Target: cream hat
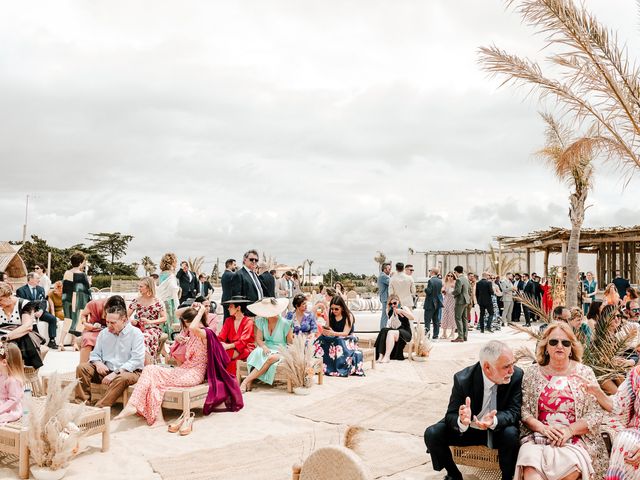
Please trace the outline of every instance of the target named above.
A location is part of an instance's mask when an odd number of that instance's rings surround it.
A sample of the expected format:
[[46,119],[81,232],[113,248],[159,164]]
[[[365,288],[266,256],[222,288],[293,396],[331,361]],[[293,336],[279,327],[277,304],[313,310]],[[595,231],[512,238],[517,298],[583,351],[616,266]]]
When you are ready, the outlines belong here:
[[267,318],[277,316],[283,312],[289,306],[289,299],[285,298],[280,298],[276,299],[271,297],[266,297],[259,301],[247,306],[248,309],[257,316]]

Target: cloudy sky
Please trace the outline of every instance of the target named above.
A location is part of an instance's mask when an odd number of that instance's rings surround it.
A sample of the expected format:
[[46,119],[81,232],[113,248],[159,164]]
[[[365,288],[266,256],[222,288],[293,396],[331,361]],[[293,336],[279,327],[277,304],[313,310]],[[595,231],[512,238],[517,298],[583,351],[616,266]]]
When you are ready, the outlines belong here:
[[[127,261],[174,251],[181,257],[204,255],[208,262],[240,255],[251,246],[276,256],[282,262],[297,264],[306,258],[315,260],[314,269],[373,273],[375,250],[382,250],[394,260],[405,260],[407,250],[484,248],[495,234],[518,235],[551,225],[568,225],[565,188],[530,156],[543,142],[539,105],[508,89],[501,89],[477,67],[477,47],[494,43],[516,53],[539,58],[542,43],[501,0],[393,0],[130,1],[4,2],[0,25],[0,165],[0,239],[20,239],[26,194],[31,195],[28,231],[62,247],[84,241],[87,232],[116,231],[134,234]],[[638,224],[637,178],[626,189],[611,165],[600,165],[587,226]],[[584,0],[587,5],[638,52],[637,4],[632,0]]]

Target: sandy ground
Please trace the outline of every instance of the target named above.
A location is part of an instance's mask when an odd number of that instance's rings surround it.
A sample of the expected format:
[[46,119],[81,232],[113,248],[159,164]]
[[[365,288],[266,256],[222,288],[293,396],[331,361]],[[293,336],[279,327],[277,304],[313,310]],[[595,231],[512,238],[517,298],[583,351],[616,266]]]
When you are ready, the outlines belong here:
[[[368,365],[365,378],[326,378],[324,386],[314,386],[309,396],[288,395],[285,389],[260,385],[245,396],[245,408],[237,413],[219,413],[205,417],[197,410],[193,433],[184,437],[169,433],[164,429],[150,429],[139,416],[112,423],[110,452],[100,453],[100,436],[96,435],[82,440],[85,451],[73,460],[64,478],[71,480],[91,479],[161,479],[160,475],[154,472],[148,460],[153,458],[221,447],[240,441],[259,442],[269,436],[309,434],[310,440],[319,429],[334,428],[337,443],[342,428],[294,416],[291,412],[354,387],[391,379],[420,383],[441,383],[433,392],[433,399],[424,406],[424,410],[415,412],[416,421],[424,428],[444,414],[448,400],[452,375],[463,366],[475,362],[480,345],[490,339],[501,339],[516,347],[527,342],[525,335],[512,333],[510,328],[490,335],[470,331],[470,342],[459,344],[442,341],[435,343],[429,361],[422,363],[405,361],[379,365],[374,371]],[[73,352],[50,352],[40,374],[46,375],[54,371],[65,372],[74,371],[79,355]],[[434,472],[425,452],[424,464],[383,478],[398,480],[403,479],[410,480],[444,478],[444,472]],[[423,448],[422,436],[405,434],[398,441],[398,448]],[[17,465],[4,459],[0,465],[0,478],[17,478]],[[165,410],[165,417],[170,420],[178,416],[179,412]],[[288,478],[290,465],[284,465],[282,479]],[[306,449],[308,454],[308,445],[301,445],[301,454]],[[246,472],[245,478],[251,479],[251,472]],[[114,407],[113,414],[119,412],[119,407]],[[299,459],[291,458],[291,465]],[[212,458],[212,470],[216,460]]]

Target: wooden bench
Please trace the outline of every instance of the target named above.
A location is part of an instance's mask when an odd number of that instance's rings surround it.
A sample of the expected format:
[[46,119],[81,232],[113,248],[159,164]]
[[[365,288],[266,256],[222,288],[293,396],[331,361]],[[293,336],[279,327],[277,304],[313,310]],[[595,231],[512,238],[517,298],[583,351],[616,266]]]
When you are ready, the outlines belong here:
[[[162,404],[162,408],[173,410],[182,410],[186,417],[188,417],[192,408],[203,408],[208,392],[209,386],[207,382],[196,386],[180,388],[171,388],[165,391]],[[102,398],[107,388],[105,385],[91,383],[91,400],[96,401]],[[124,391],[122,396],[116,402],[125,405],[133,392],[135,385],[131,385]],[[75,379],[75,374],[71,372],[61,375],[61,386],[67,384]],[[45,390],[49,379],[45,376]]]
[[[29,478],[29,459],[28,436],[28,425],[24,425],[22,419],[15,422],[9,423],[0,427],[0,452],[18,457],[18,470],[19,478],[24,479]],[[110,410],[108,407],[100,408],[72,405],[71,408],[84,408],[83,412],[78,425],[84,436],[90,436],[98,433],[102,434],[101,452],[109,451],[110,444]],[[31,405],[31,409],[40,409],[44,408],[44,399],[33,397]]]
[[[274,378],[274,382],[279,382],[286,383],[288,393],[293,393],[293,388],[290,378],[289,380],[280,368],[276,367],[276,373]],[[236,377],[239,384],[240,384],[243,378],[248,376],[248,367],[246,362],[242,361],[237,361],[236,373]],[[324,374],[323,370],[319,364],[317,368],[314,369],[316,374],[319,376],[317,381],[318,385],[322,385],[324,380]]]
[[469,446],[465,447],[455,446],[450,447],[452,452],[453,460],[456,465],[470,467],[474,469],[474,474],[481,480],[500,480],[502,476],[499,464],[497,449],[490,449],[485,446]]

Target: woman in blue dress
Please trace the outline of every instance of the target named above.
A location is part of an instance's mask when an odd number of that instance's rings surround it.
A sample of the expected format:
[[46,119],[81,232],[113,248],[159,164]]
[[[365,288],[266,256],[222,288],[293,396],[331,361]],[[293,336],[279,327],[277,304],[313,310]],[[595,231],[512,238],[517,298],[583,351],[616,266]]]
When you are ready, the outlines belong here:
[[318,329],[315,317],[311,312],[307,312],[307,300],[304,294],[298,294],[293,297],[292,303],[294,310],[287,313],[286,318],[292,322],[293,330],[294,335],[302,334],[306,336],[314,336]]
[[240,386],[242,392],[250,391],[254,380],[258,379],[267,384],[273,384],[278,364],[281,358],[279,351],[279,347],[285,347],[293,342],[293,332],[291,322],[280,315],[288,306],[289,302],[287,298],[273,299],[275,298],[266,297],[261,300],[246,307],[256,315],[255,324],[255,348],[247,358],[248,375],[243,381]]
[[352,375],[364,376],[363,365],[363,355],[357,345],[357,337],[353,335],[354,325],[354,318],[341,295],[336,295],[330,301],[329,325],[324,327],[322,334],[316,341],[316,357],[322,357],[324,373],[327,375],[345,377]]

